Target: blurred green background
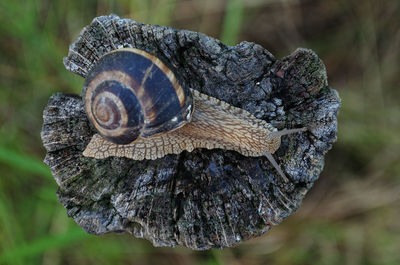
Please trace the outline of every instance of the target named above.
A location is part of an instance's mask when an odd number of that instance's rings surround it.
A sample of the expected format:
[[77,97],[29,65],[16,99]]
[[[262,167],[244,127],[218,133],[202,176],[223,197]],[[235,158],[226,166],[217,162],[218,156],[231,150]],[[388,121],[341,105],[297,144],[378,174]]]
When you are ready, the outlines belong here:
[[[0,264],[197,264],[201,265],[234,264],[400,264],[400,25],[400,1],[353,0],[321,1],[279,0],[124,0],[57,1],[45,0],[14,1],[2,0],[0,7]],[[297,212],[265,235],[230,249],[197,252],[182,248],[154,248],[148,241],[125,235],[92,236],[85,233],[66,215],[66,211],[56,198],[56,184],[48,168],[41,162],[45,154],[40,138],[43,110],[51,94],[61,91],[80,94],[83,79],[65,70],[61,60],[68,53],[68,46],[77,36],[82,27],[90,23],[95,16],[112,13],[146,23],[160,24],[202,32],[222,40],[227,44],[234,45],[243,40],[259,43],[278,58],[290,54],[297,46],[314,49],[327,66],[330,85],[339,91],[343,104],[340,112],[338,140],[327,156],[325,169]]]

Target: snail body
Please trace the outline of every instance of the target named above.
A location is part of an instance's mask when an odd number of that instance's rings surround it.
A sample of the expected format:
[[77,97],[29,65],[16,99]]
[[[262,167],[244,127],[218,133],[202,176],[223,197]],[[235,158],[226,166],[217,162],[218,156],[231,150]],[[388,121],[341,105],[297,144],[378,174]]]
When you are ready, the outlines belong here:
[[103,56],[89,74],[86,80],[84,91],[85,106],[89,119],[99,133],[95,134],[84,151],[82,155],[100,159],[112,156],[127,157],[135,160],[152,159],[160,158],[168,154],[178,154],[184,151],[190,152],[197,148],[213,149],[217,148],[236,151],[245,156],[266,156],[284,179],[286,178],[279,166],[271,155],[279,148],[282,135],[304,131],[304,128],[279,131],[263,120],[256,118],[248,112],[193,89],[189,89],[180,85],[174,73],[158,58],[141,50],[128,48],[116,50]]

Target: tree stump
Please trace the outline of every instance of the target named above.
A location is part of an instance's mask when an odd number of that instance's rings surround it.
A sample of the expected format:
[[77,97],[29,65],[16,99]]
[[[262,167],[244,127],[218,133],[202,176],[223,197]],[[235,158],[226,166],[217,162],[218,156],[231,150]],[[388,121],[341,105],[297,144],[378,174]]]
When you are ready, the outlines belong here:
[[317,179],[324,166],[324,156],[336,139],[338,110],[340,106],[340,99],[336,91],[328,86],[325,67],[316,54],[309,49],[298,49],[288,56],[280,60],[275,59],[272,54],[257,44],[246,42],[230,47],[217,40],[200,33],[140,23],[113,15],[96,17],[91,24],[83,29],[78,38],[70,47],[69,55],[63,60],[67,69],[84,77],[100,57],[106,52],[124,47],[133,47],[145,50],[158,56],[169,63],[187,86],[248,111],[258,118],[263,119],[278,129],[306,127],[308,131],[282,137],[282,143],[274,157],[291,182],[285,183],[274,168],[265,157],[245,157],[234,151],[197,149],[192,152],[184,152],[178,155],[168,155],[160,159],[136,161],[130,159],[115,157],[100,160],[84,157],[82,153],[95,131],[90,125],[85,112],[81,96],[58,93],[51,97],[43,113],[44,121],[41,136],[47,152],[45,163],[50,166],[53,175],[59,187],[57,194],[60,201],[66,208],[68,213],[86,232],[97,235],[113,232],[124,232],[149,240],[156,246],[171,246],[182,245],[192,249],[201,250],[233,246],[242,241],[261,235],[293,213],[299,206],[306,193]]

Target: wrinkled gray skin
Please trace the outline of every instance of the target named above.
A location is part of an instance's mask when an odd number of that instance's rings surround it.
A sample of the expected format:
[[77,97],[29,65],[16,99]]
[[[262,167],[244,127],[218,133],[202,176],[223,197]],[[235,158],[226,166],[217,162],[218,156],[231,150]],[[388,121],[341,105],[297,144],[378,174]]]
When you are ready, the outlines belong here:
[[124,232],[149,240],[156,246],[170,246],[181,245],[198,250],[227,247],[263,234],[272,226],[278,224],[296,210],[307,192],[318,178],[324,163],[324,156],[336,139],[337,127],[337,113],[340,106],[340,100],[335,90],[328,87],[325,67],[315,53],[306,49],[299,49],[281,60],[277,60],[266,50],[257,44],[244,42],[232,47],[226,46],[216,39],[194,32],[144,24],[112,15],[95,18],[89,27],[84,28],[77,40],[71,45],[69,55],[63,60],[67,69],[84,77],[89,70],[104,53],[122,47],[136,47],[157,55],[175,71],[181,81],[190,87],[249,111],[258,118],[266,120],[278,129],[306,127],[309,131],[283,137],[281,148],[273,155],[291,182],[285,183],[265,157],[249,158],[232,151],[199,149],[189,153],[185,151],[179,155],[168,155],[161,159],[138,161],[116,157],[100,160],[83,157],[82,152],[95,132],[88,122],[80,96],[60,93],[53,95],[44,111],[44,122],[41,136],[45,147],[48,152],[44,162],[50,166],[59,188],[58,197],[70,216],[87,232],[98,235],[111,232]]

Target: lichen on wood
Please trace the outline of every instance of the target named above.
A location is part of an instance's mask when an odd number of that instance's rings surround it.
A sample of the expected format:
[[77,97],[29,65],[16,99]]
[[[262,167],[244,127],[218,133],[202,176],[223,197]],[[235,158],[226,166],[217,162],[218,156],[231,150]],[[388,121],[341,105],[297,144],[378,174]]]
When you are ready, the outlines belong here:
[[242,42],[235,46],[227,46],[217,40],[200,33],[145,24],[111,15],[95,18],[91,24],[83,29],[78,38],[71,46],[64,63],[67,69],[84,77],[95,63],[104,53],[123,47],[132,47],[142,49],[158,56],[172,67],[182,82],[192,88],[250,112],[259,119],[264,119],[278,129],[306,127],[307,132],[282,137],[282,144],[274,156],[290,181],[285,184],[266,157],[246,157],[234,151],[197,149],[177,155],[170,155],[154,160],[135,161],[131,159],[115,157],[97,159],[85,157],[81,154],[95,132],[90,125],[85,112],[81,96],[58,93],[51,97],[43,113],[44,120],[41,137],[47,152],[45,163],[49,165],[59,187],[57,195],[69,214],[86,232],[98,235],[113,232],[124,232],[149,240],[156,246],[173,246],[180,245],[199,250],[228,247],[262,234],[294,212],[323,169],[324,156],[336,139],[337,127],[337,113],[340,106],[340,99],[336,91],[328,86],[325,67],[316,54],[309,49],[298,49],[288,56],[279,60],[261,46],[253,43]]

